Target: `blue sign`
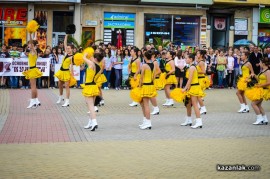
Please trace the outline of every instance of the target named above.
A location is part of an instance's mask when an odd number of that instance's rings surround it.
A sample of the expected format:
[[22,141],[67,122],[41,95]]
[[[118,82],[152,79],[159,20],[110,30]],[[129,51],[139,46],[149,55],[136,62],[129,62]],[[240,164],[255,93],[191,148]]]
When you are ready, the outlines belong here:
[[117,13],[109,12],[105,12],[104,15],[104,20],[107,21],[135,21],[135,14],[123,13]]
[[104,28],[121,28],[130,29],[134,29],[134,22],[117,21],[116,21],[104,21]]

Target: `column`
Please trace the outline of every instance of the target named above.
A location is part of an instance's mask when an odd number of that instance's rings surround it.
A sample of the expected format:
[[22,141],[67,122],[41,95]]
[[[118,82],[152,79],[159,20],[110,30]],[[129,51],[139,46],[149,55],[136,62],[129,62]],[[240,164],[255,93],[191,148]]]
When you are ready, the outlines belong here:
[[74,24],[76,27],[76,31],[74,35],[74,37],[78,42],[80,45],[81,41],[82,28],[81,25],[81,5],[78,3],[75,4],[74,15]]
[[252,33],[252,41],[257,45],[259,44],[257,44],[258,42],[258,25],[260,17],[258,16],[260,16],[260,12],[259,8],[253,8],[253,25],[252,23],[253,29],[251,29]]

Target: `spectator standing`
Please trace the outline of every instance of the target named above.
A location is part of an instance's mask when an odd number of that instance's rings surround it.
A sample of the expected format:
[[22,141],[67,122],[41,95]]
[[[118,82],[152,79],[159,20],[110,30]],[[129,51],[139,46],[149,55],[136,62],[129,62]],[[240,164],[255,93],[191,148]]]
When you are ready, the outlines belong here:
[[122,73],[122,86],[124,86],[124,89],[128,89],[128,84],[125,82],[127,81],[129,76],[128,67],[129,64],[131,59],[130,52],[127,48],[125,51],[124,49],[124,54]]
[[[0,58],[10,58],[10,55],[7,50],[7,47],[4,43],[2,46],[2,49],[0,53]],[[0,83],[1,87],[0,85],[1,88],[5,88],[8,86],[6,84],[7,80],[6,82],[7,76],[2,76],[1,79]],[[3,67],[4,69],[4,65],[3,63]]]
[[236,82],[238,77],[241,73],[240,72],[240,53],[238,49],[236,47],[234,50],[234,56],[233,54],[234,60],[234,74],[233,87],[236,88]]
[[252,67],[254,71],[254,72],[257,76],[260,72],[260,61],[262,58],[262,54],[258,52],[258,47],[256,46],[252,48],[255,49],[251,53],[249,57],[249,61],[252,65]]
[[176,56],[174,60],[175,64],[175,75],[180,88],[182,88],[183,82],[184,72],[184,68],[186,64],[185,59],[182,58],[182,50],[178,50]]
[[234,75],[234,62],[235,60],[233,56],[233,51],[229,51],[228,53],[227,62],[228,60],[227,67],[227,80],[228,88],[231,89],[232,89],[233,85]]
[[109,49],[107,47],[105,50],[105,66],[104,71],[103,71],[105,76],[107,80],[107,82],[103,83],[103,86],[104,90],[108,90],[109,89],[109,85],[111,73],[113,62],[113,58],[115,57],[112,57]]
[[218,81],[218,87],[220,88],[224,88],[223,83],[224,74],[226,67],[227,61],[223,51],[220,51],[220,53],[217,59],[217,65]]
[[121,79],[122,73],[122,66],[123,64],[122,53],[120,49],[118,49],[117,52],[117,54],[115,58],[114,59],[113,64],[115,71],[115,88],[116,90],[120,90]]
[[57,64],[59,60],[58,61],[57,49],[55,46],[53,49],[52,47],[52,52],[50,56],[50,88],[53,89],[55,88],[54,74],[55,72],[55,64]]
[[[17,50],[18,46],[16,43],[14,45],[13,43],[12,50],[8,53],[10,53],[10,57],[14,59],[13,60],[16,58],[20,58],[20,52]],[[18,78],[19,79],[17,76],[11,76],[10,79],[10,87],[13,88],[18,88],[19,84]]]
[[[29,87],[29,79],[26,79],[25,76],[21,76],[22,85],[21,89],[28,89]],[[30,50],[29,50],[27,45],[26,45],[22,48],[24,49],[22,53],[21,54],[21,58],[28,58],[28,57]]]

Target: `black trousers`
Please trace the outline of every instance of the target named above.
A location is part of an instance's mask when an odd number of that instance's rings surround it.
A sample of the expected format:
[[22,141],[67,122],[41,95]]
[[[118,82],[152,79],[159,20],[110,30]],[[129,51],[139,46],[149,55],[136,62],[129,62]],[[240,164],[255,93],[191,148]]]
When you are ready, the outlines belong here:
[[226,78],[228,87],[232,87],[233,86],[234,76],[234,71],[233,69],[231,73],[229,73],[229,70],[227,75]]
[[55,87],[54,75],[54,71],[51,71],[50,69],[50,87]]

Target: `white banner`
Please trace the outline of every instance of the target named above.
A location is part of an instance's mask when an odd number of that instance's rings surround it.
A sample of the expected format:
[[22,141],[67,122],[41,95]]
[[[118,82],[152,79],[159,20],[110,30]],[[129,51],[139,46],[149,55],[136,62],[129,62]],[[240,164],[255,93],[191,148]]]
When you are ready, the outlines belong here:
[[[78,81],[80,80],[80,66],[77,66],[73,65],[73,74],[74,78]],[[60,71],[61,64],[55,64],[55,74],[59,69]],[[58,78],[54,77],[55,81],[59,81]]]
[[[23,76],[22,72],[23,72],[29,69],[28,62],[28,58],[15,58],[14,60],[11,58],[0,58],[0,76]],[[37,61],[36,65],[43,74],[43,76],[49,76],[50,68],[50,59],[48,58],[38,58]]]

